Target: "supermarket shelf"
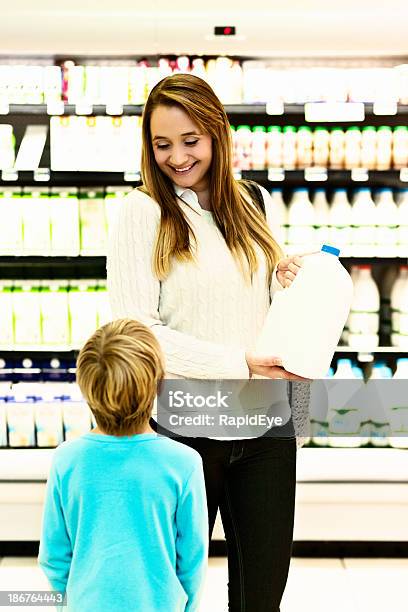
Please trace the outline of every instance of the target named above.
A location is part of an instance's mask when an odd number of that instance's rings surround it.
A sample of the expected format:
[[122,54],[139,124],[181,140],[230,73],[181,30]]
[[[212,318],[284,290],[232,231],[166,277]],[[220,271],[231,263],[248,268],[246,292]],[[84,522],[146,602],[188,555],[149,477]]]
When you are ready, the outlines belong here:
[[[367,186],[384,186],[408,188],[408,168],[402,170],[366,171],[360,169],[352,170],[329,170],[318,168],[310,168],[303,170],[285,170],[280,168],[268,170],[234,170],[235,177],[248,179],[263,183],[289,186],[318,184],[322,186],[328,185]],[[37,185],[98,187],[140,184],[140,172],[96,172],[74,171],[53,171],[46,168],[42,168],[37,171],[1,171],[0,186],[30,186]]]
[[54,279],[106,279],[106,256],[15,256],[7,255],[5,256],[0,256],[0,278],[5,279],[14,280],[18,278],[31,280]]
[[[339,482],[380,483],[408,483],[408,451],[400,449],[386,448],[382,449],[374,448],[302,448],[298,453],[297,482],[302,483],[335,483]],[[0,481],[27,481],[44,482],[47,478],[55,449],[20,449],[0,448]],[[2,461],[2,454],[6,460]]]
[[408,353],[408,351],[403,349],[400,347],[387,346],[365,349],[359,349],[347,346],[338,346],[335,353],[357,353],[380,354],[387,354]]
[[[91,105],[86,109],[80,107],[82,105],[64,104],[58,109],[58,105],[34,104],[10,104],[8,114],[3,109],[3,114],[16,115],[41,115],[45,116],[60,115],[81,115],[85,114],[100,115],[141,115],[145,105],[119,105],[111,106],[96,104],[98,105]],[[232,115],[238,114],[272,116],[279,115],[300,115],[304,117],[305,104],[292,104],[284,103],[281,109],[279,104],[267,105],[263,103],[256,103],[252,104],[233,104],[223,105],[227,114]],[[385,117],[395,117],[395,114],[389,114],[385,113],[380,115],[374,113],[374,105],[371,103],[364,103],[365,117],[383,117],[383,122]],[[408,115],[408,105],[398,104],[396,116],[403,115]]]

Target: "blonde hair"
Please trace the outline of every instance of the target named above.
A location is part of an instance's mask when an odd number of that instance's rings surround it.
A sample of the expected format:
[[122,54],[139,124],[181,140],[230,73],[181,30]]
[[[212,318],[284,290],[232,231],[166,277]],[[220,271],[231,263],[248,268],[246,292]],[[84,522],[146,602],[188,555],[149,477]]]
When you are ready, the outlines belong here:
[[143,186],[139,188],[157,201],[161,209],[161,219],[153,257],[153,270],[159,280],[164,280],[169,273],[173,256],[180,261],[191,261],[193,257],[192,243],[195,239],[194,233],[180,207],[170,178],[161,171],[155,160],[150,127],[152,113],[159,105],[180,107],[199,128],[202,132],[210,135],[212,139],[212,161],[209,171],[209,186],[214,220],[225,240],[228,247],[240,265],[244,273],[248,271],[251,279],[258,266],[255,242],[265,254],[269,281],[271,280],[273,268],[282,255],[279,245],[275,241],[263,216],[245,197],[245,190],[234,178],[232,168],[232,142],[230,125],[223,106],[209,85],[203,80],[191,74],[174,74],[163,79],[151,91],[143,111],[141,171]]
[[107,434],[118,435],[126,435],[146,424],[151,414],[157,387],[164,375],[164,365],[163,356],[158,342],[153,334],[145,325],[130,319],[120,319],[109,323],[98,329],[82,348],[77,359],[77,381],[82,393],[93,413],[98,426]]

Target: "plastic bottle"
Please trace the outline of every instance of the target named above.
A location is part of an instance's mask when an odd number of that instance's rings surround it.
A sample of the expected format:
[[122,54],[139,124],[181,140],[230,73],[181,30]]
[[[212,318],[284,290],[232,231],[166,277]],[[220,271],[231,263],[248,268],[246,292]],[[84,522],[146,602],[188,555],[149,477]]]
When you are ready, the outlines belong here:
[[314,129],[313,140],[313,164],[316,166],[327,168],[329,164],[329,155],[330,135],[328,129],[322,127],[318,127]]
[[80,348],[87,339],[94,333],[98,326],[98,300],[97,291],[98,281],[94,280],[79,280],[70,282],[68,297],[70,324],[70,341],[72,348],[76,349]]
[[361,164],[361,140],[362,138],[360,129],[356,126],[352,126],[346,130],[345,137],[345,166],[347,169],[358,168]]
[[51,237],[51,255],[79,256],[80,251],[79,228],[79,206],[77,192],[77,188],[68,188],[64,189],[56,188],[51,188],[50,209]]
[[370,170],[375,169],[377,162],[377,132],[374,126],[367,126],[362,129],[361,146],[361,166],[366,169]]
[[340,169],[344,168],[345,156],[345,152],[344,148],[345,144],[345,136],[344,131],[340,128],[333,128],[330,133],[330,143],[329,160],[329,164],[330,168],[335,169]]
[[390,446],[395,448],[408,449],[408,402],[406,399],[405,387],[406,389],[406,381],[408,381],[408,358],[397,358],[397,367],[392,380],[404,381],[398,385],[398,400],[391,406],[390,417],[390,426],[391,430],[390,439]]
[[379,320],[380,298],[379,292],[376,284],[371,275],[371,265],[360,265],[359,268],[359,274],[354,283],[354,294],[348,323],[349,329],[349,346],[358,350],[371,350],[378,346],[379,342]]
[[132,187],[106,187],[105,204],[105,216],[107,228],[106,229],[108,237],[114,226],[115,220],[119,211],[119,209],[123,202],[125,196],[132,191]]
[[278,126],[269,126],[267,130],[267,148],[266,152],[267,160],[267,168],[279,168],[283,167],[283,137],[281,128]]
[[342,188],[336,188],[334,192],[329,213],[330,240],[332,244],[337,244],[341,250],[342,254],[347,255],[350,249],[351,237],[351,206],[348,200],[346,189]]
[[106,231],[106,224],[104,198],[102,192],[97,192],[86,189],[80,189],[79,196],[80,230],[80,243],[81,255],[97,255],[101,256],[106,254],[106,242],[107,238]]
[[376,170],[387,170],[391,168],[392,162],[392,150],[393,136],[391,127],[387,126],[380,126],[377,131],[377,155]]
[[[351,314],[351,310],[350,312],[345,325],[342,332],[341,339],[341,344],[344,345],[348,345],[349,335],[349,322]],[[353,284],[353,288],[356,281],[359,275],[360,270],[358,266],[356,265],[352,265],[350,270],[350,274]]]
[[257,343],[257,352],[264,354],[273,354],[281,358],[286,370],[311,379],[322,378],[326,375],[336,348],[351,305],[353,290],[351,278],[338,259],[339,249],[325,245],[319,253],[310,255],[304,257],[303,264],[290,287],[280,292],[276,293]]
[[397,169],[404,168],[408,166],[408,126],[398,126],[394,128],[393,137],[392,149],[393,167]]
[[326,195],[325,189],[320,188],[315,191],[313,199],[313,205],[315,213],[315,238],[317,246],[320,248],[322,244],[328,243],[330,240],[329,222],[330,216],[330,210]]
[[289,205],[288,212],[288,230],[287,239],[290,252],[295,253],[300,253],[309,249],[314,248],[315,242],[315,232],[314,228],[315,222],[315,214],[313,206],[309,199],[307,188],[296,188],[293,192]]
[[252,134],[251,129],[249,125],[238,125],[236,132],[236,147],[237,167],[242,170],[250,170],[252,161]]
[[56,383],[43,383],[37,385],[38,389],[38,395],[34,409],[37,447],[57,447],[63,440],[62,402],[60,386]]
[[315,446],[324,447],[328,446],[328,412],[327,389],[323,381],[319,381],[315,380],[311,386],[310,409],[310,429],[312,442]]
[[353,256],[373,256],[376,252],[375,248],[376,242],[376,225],[377,213],[375,204],[371,196],[370,190],[366,188],[360,188],[355,191],[352,203],[351,216],[351,221],[352,229],[351,234],[352,250]]
[[297,132],[297,168],[306,168],[311,166],[313,162],[313,136],[311,128],[305,126],[301,126]]
[[297,162],[297,152],[296,145],[297,141],[296,128],[293,126],[285,126],[283,129],[283,147],[282,151],[283,159],[283,167],[287,170],[292,170],[296,168]]
[[21,196],[19,188],[8,188],[0,187],[0,254],[17,256],[22,254],[23,246],[23,230],[21,208]]
[[330,386],[329,395],[328,430],[329,436],[328,441],[330,447],[356,448],[362,445],[361,426],[363,416],[361,400],[361,391],[363,387],[363,382],[359,382],[362,378],[362,373],[360,369],[356,367],[350,359],[343,358],[338,360],[336,370],[333,377],[333,381],[344,380],[348,380],[347,385],[341,383],[336,385],[336,382]]
[[266,128],[262,126],[255,126],[252,131],[252,161],[251,165],[253,170],[263,170],[266,166],[266,143],[267,139],[266,134]]
[[34,419],[35,397],[28,395],[28,390],[24,387],[23,383],[19,383],[14,385],[8,397],[6,407],[9,445],[14,448],[25,447],[35,447],[35,428]]
[[394,201],[392,190],[388,188],[383,188],[378,191],[376,209],[376,256],[393,257],[397,256],[398,228],[398,208]]
[[391,313],[392,327],[391,342],[393,346],[397,346],[405,350],[408,350],[408,265],[401,265],[398,276],[393,286],[391,293]]
[[381,281],[379,285],[380,293],[380,301],[381,305],[380,310],[380,330],[381,344],[388,346],[391,342],[392,319],[391,308],[391,292],[398,275],[398,269],[394,266],[388,266],[385,270],[381,278]]
[[75,382],[65,385],[63,398],[62,409],[65,441],[69,441],[75,439],[80,436],[88,433],[91,428],[90,410],[84,399],[78,386]]
[[288,211],[283,198],[281,189],[276,188],[271,190],[270,194],[274,204],[274,213],[277,223],[279,223],[279,233],[274,237],[281,246],[285,245],[287,241],[288,221]]
[[398,209],[398,255],[401,257],[407,257],[408,249],[408,188],[401,191]]
[[392,370],[386,365],[385,361],[378,361],[373,366],[367,386],[368,395],[370,406],[370,441],[373,446],[378,447],[385,447],[389,445],[390,425],[386,414],[377,392],[377,381],[391,379],[392,377]]

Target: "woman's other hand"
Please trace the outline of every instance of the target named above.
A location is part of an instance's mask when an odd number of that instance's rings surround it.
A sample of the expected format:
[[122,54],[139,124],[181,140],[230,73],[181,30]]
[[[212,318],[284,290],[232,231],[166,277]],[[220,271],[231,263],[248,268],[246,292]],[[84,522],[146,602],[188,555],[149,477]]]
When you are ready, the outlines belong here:
[[283,368],[281,358],[260,356],[248,351],[246,354],[246,359],[250,373],[252,374],[256,374],[273,379],[282,379],[307,382],[310,379],[307,379],[287,371]]
[[289,287],[295,278],[299,270],[302,265],[302,255],[294,255],[280,260],[277,265],[277,273],[276,271],[277,279],[283,288]]

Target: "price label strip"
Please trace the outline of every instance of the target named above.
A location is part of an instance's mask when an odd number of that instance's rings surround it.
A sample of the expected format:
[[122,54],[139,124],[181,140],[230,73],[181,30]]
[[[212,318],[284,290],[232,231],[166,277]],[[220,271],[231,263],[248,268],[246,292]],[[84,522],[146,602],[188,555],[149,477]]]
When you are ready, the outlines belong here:
[[351,170],[351,180],[357,182],[367,182],[369,179],[369,171],[366,169],[360,168],[356,168]]
[[285,180],[285,170],[282,168],[269,168],[268,171],[268,181],[273,182],[281,182]]
[[47,102],[47,114],[50,116],[59,116],[63,115],[65,110],[64,103],[63,101],[55,101],[51,102]]
[[1,171],[1,177],[2,181],[17,181],[18,179],[18,171],[14,169],[6,169]]
[[397,114],[398,110],[398,105],[396,100],[379,100],[374,102],[373,107],[373,114],[380,116],[392,116]]
[[93,109],[93,108],[92,104],[85,102],[80,102],[75,105],[75,111],[76,115],[92,115]]
[[329,103],[322,102],[320,103],[305,103],[305,120],[308,122],[348,122],[363,121],[365,117],[365,108],[363,103],[341,103],[343,102]]
[[106,106],[106,114],[112,116],[118,116],[123,115],[123,107],[121,104],[117,103],[108,103]]
[[127,182],[137,182],[141,181],[141,175],[140,171],[125,171],[124,176],[124,180]]
[[38,168],[38,169],[34,171],[34,181],[39,182],[46,182],[50,181],[50,169],[48,168]]
[[404,168],[400,170],[400,181],[403,182],[408,182],[408,168]]
[[284,113],[284,104],[282,100],[278,99],[274,100],[271,100],[267,102],[266,107],[266,114],[269,115],[283,115]]
[[316,181],[314,182],[327,181],[328,179],[328,173],[326,168],[322,167],[311,167],[305,169],[304,177],[305,175],[305,181],[311,182]]

